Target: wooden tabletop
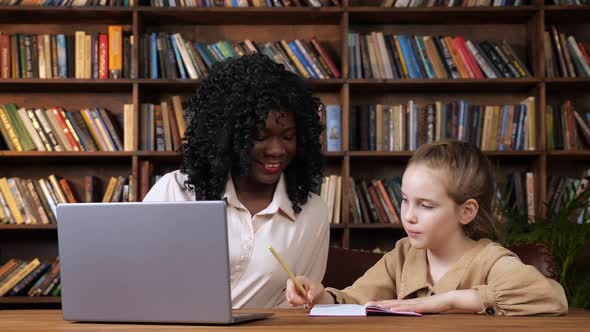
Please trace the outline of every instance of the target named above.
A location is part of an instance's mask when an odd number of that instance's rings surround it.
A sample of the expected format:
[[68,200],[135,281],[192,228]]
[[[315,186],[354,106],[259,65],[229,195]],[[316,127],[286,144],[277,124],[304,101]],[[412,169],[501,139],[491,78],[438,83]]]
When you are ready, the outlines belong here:
[[188,330],[197,331],[214,330],[219,331],[242,330],[255,330],[289,332],[303,331],[307,332],[324,331],[342,332],[351,331],[369,331],[373,332],[384,331],[390,332],[449,331],[499,331],[503,332],[516,331],[521,332],[527,329],[538,331],[588,331],[590,326],[590,311],[572,310],[567,316],[557,317],[491,317],[479,315],[428,315],[420,317],[307,317],[307,311],[299,310],[272,310],[275,315],[268,319],[231,326],[174,325],[116,324],[103,324],[67,322],[62,319],[61,310],[0,310],[0,331],[7,332],[44,331],[48,332],[97,331],[105,332],[118,331],[173,331]]

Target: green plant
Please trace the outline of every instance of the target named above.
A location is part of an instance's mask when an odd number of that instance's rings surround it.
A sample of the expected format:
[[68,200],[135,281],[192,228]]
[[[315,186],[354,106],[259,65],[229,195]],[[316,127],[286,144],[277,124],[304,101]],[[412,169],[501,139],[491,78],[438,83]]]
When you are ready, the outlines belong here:
[[546,217],[542,217],[539,210],[534,218],[528,215],[525,207],[509,206],[509,188],[504,188],[502,197],[508,197],[505,201],[501,199],[498,205],[503,221],[501,229],[501,242],[506,246],[517,244],[542,243],[548,247],[554,255],[558,274],[558,280],[564,288],[571,307],[577,307],[590,308],[590,268],[586,265],[576,261],[581,249],[590,244],[590,223],[577,224],[577,220],[581,213],[585,214],[590,206],[590,186],[583,186],[579,184],[566,188],[557,209],[551,212],[548,205]]

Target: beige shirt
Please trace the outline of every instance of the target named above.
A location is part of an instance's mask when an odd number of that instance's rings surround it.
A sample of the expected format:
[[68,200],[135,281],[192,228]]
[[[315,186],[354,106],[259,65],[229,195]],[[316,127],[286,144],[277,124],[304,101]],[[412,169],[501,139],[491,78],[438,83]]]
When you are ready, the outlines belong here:
[[[329,225],[327,208],[319,196],[312,194],[298,215],[294,213],[286,191],[284,175],[280,178],[271,203],[253,217],[237,198],[231,175],[228,179],[223,197],[227,204],[227,212],[232,308],[260,308],[287,307],[284,292],[288,275],[269,251],[269,245],[273,246],[294,274],[310,276],[313,280],[322,281],[325,272],[329,242]],[[195,201],[194,195],[185,188],[184,183],[188,177],[178,171],[174,171],[163,176],[148,193],[143,201]]]
[[478,291],[483,303],[483,313],[490,315],[556,315],[568,313],[568,305],[563,288],[559,283],[542,275],[535,267],[523,264],[515,254],[498,244],[486,239],[479,240],[476,246],[464,254],[439,281],[433,285],[428,282],[427,274],[428,266],[426,250],[412,248],[408,237],[398,241],[394,250],[388,253],[351,286],[343,290],[328,288],[327,291],[332,294],[338,303],[354,303],[363,304],[372,300],[407,299],[430,296],[455,290],[474,289]]

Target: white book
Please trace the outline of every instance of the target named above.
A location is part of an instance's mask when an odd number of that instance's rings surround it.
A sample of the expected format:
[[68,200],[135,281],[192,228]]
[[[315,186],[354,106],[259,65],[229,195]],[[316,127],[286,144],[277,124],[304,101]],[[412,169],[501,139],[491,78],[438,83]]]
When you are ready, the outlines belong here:
[[419,313],[406,311],[398,311],[390,310],[380,306],[367,304],[363,305],[353,304],[320,304],[315,306],[310,310],[309,316],[337,316],[360,317],[376,315],[391,315],[414,316],[423,316]]

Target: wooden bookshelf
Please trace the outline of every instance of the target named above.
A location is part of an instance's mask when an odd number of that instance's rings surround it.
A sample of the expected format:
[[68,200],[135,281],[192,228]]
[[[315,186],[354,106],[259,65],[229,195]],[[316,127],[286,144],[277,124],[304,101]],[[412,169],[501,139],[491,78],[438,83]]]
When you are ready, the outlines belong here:
[[[307,80],[313,90],[326,103],[342,105],[343,152],[325,153],[327,174],[338,174],[344,178],[400,175],[412,152],[388,152],[348,151],[348,108],[356,103],[373,103],[414,99],[420,104],[436,99],[455,100],[467,94],[469,102],[490,103],[494,101],[512,103],[529,95],[536,97],[537,146],[535,151],[507,152],[486,152],[493,162],[501,166],[500,172],[531,170],[537,174],[536,190],[539,203],[546,200],[547,175],[556,172],[579,176],[578,170],[590,167],[590,151],[550,151],[546,149],[544,108],[550,102],[571,98],[590,106],[590,98],[586,96],[590,83],[589,78],[544,78],[543,32],[546,25],[568,25],[568,31],[575,31],[588,41],[590,6],[550,6],[536,0],[530,5],[518,7],[433,8],[379,8],[380,0],[345,0],[342,7],[316,8],[159,8],[140,6],[123,8],[0,7],[0,31],[8,33],[72,33],[76,30],[105,32],[108,25],[119,24],[136,39],[132,51],[132,65],[137,70],[141,35],[148,32],[180,32],[192,39],[208,42],[220,40],[240,41],[246,38],[263,41],[316,37],[336,53],[343,79]],[[528,64],[534,76],[520,79],[392,80],[348,79],[348,32],[378,31],[393,33],[442,34],[458,34],[477,39],[506,39],[519,48],[519,54]],[[201,80],[158,80],[134,78],[114,80],[49,79],[0,79],[0,103],[12,103],[26,107],[62,106],[66,109],[100,106],[109,109],[116,118],[123,118],[123,104],[133,104],[134,114],[139,115],[142,103],[159,101],[161,97],[177,94],[186,100]],[[130,152],[102,152],[86,153],[64,152],[20,152],[0,151],[0,176],[43,177],[54,174],[66,177],[78,193],[83,190],[83,175],[96,175],[104,182],[109,176],[128,175],[137,183],[134,194],[139,195],[141,162],[149,162],[154,175],[178,169],[181,158],[177,152],[150,152],[137,150]],[[389,248],[404,234],[399,225],[371,224],[350,224],[349,203],[351,188],[343,183],[341,223],[332,226],[331,242],[346,248],[372,249],[377,245]],[[32,248],[22,253],[21,259],[40,252],[57,253],[56,225],[0,225],[0,262],[18,254],[16,241],[2,241],[15,236]],[[0,298],[0,308],[5,304],[59,303],[59,297]]]
[[33,304],[51,304],[58,305],[62,302],[60,297],[50,296],[24,297],[26,296],[16,296],[14,297],[0,297],[0,308],[2,308],[2,305],[6,305]]
[[27,225],[5,224],[0,224],[0,231],[36,231],[40,230],[47,231],[53,231],[57,230],[57,225],[55,224],[31,224]]

